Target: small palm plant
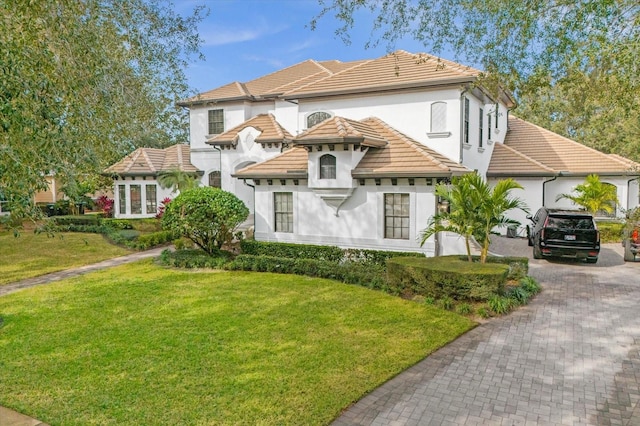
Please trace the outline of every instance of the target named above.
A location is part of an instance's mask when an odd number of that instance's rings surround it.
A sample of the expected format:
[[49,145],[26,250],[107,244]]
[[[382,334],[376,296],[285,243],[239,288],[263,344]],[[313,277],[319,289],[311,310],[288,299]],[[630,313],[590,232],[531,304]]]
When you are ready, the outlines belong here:
[[577,185],[574,191],[575,195],[569,194],[561,194],[556,197],[556,201],[563,199],[567,199],[571,201],[576,205],[580,206],[590,213],[594,215],[601,211],[611,214],[615,211],[615,207],[618,203],[617,192],[616,186],[601,181],[599,176],[595,174],[589,174],[586,178],[584,183]]
[[199,182],[194,174],[183,171],[177,168],[172,169],[160,172],[158,176],[158,184],[163,188],[172,188],[173,191],[183,192],[198,186]]

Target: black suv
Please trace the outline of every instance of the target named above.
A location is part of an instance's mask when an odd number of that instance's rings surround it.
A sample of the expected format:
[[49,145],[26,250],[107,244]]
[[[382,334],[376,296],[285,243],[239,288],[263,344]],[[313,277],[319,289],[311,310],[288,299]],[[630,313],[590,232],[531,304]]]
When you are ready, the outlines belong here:
[[538,259],[545,257],[568,257],[585,260],[589,263],[597,263],[600,247],[600,237],[593,216],[585,211],[552,209],[541,207],[533,217],[527,216],[534,223],[528,234],[529,245],[533,247],[533,258]]

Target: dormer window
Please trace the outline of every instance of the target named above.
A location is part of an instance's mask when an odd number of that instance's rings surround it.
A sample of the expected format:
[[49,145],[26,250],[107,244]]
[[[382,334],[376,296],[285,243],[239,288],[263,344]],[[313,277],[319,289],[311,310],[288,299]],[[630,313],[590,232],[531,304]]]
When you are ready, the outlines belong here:
[[307,116],[307,128],[310,128],[332,117],[329,113],[320,111],[321,112],[315,112]]
[[320,179],[336,179],[336,157],[330,154],[326,154],[320,157]]

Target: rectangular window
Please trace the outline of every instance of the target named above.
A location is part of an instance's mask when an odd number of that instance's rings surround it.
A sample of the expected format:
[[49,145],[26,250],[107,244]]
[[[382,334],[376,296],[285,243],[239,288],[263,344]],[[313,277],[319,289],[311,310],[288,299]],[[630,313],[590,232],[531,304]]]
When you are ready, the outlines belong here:
[[491,140],[491,133],[492,117],[489,112],[488,117],[488,124],[487,128],[488,132],[488,140]]
[[131,185],[130,188],[131,210],[131,214],[142,214],[141,193],[141,185]]
[[218,109],[214,110],[208,110],[208,134],[220,134],[224,132],[224,115],[222,109]]
[[274,195],[275,228],[275,232],[284,232],[293,233],[293,194],[290,192],[276,192]]
[[495,105],[495,127],[497,130],[498,126],[499,108],[499,104],[497,102]]
[[483,145],[483,117],[483,110],[481,107],[479,110],[479,147],[482,147]]
[[394,239],[409,239],[410,220],[410,216],[409,212],[410,208],[410,195],[396,193],[394,194],[384,194],[385,224],[385,238]]
[[156,185],[152,184],[153,185],[146,185],[146,214],[157,214],[157,192]]
[[465,144],[469,144],[469,102],[468,98],[464,98],[464,117],[463,140]]
[[126,186],[124,185],[119,185],[118,188],[118,196],[119,210],[119,214],[125,215],[126,213]]

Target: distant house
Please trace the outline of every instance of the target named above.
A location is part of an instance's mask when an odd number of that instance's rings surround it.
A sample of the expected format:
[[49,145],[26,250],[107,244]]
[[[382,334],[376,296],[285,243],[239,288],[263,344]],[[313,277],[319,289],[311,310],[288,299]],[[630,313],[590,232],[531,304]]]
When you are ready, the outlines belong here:
[[139,148],[118,162],[105,170],[104,174],[111,176],[114,180],[114,215],[118,218],[136,218],[153,217],[157,214],[160,203],[164,198],[176,196],[172,188],[162,188],[157,181],[158,176],[161,172],[176,169],[190,173],[201,174],[200,170],[193,166],[190,159],[191,155],[189,146],[184,144],[177,144],[165,149],[147,148]]
[[[460,238],[445,234],[420,247],[418,237],[437,210],[447,208],[434,194],[435,184],[475,170],[491,181],[512,176],[526,188],[513,194],[525,199],[531,209],[566,204],[554,201],[557,194],[569,191],[589,173],[598,173],[604,181],[616,186],[620,203],[617,213],[638,205],[638,165],[630,160],[596,151],[509,115],[515,103],[509,91],[491,92],[477,83],[481,71],[428,55],[400,51],[375,59],[350,62],[308,60],[245,83],[234,82],[178,103],[190,110],[190,154],[192,167],[202,171],[204,185],[219,186],[238,195],[254,214],[255,239],[391,250],[421,250],[430,255],[460,251]],[[125,200],[131,185],[127,180],[122,189]],[[514,217],[524,222],[523,214],[513,211]]]

